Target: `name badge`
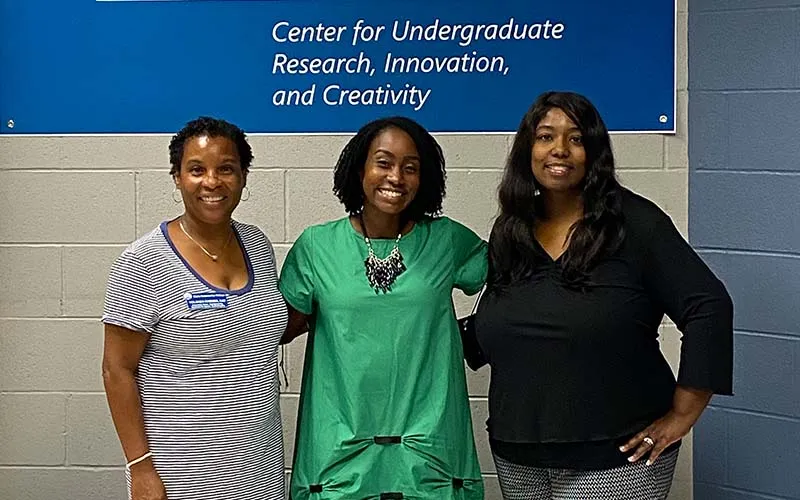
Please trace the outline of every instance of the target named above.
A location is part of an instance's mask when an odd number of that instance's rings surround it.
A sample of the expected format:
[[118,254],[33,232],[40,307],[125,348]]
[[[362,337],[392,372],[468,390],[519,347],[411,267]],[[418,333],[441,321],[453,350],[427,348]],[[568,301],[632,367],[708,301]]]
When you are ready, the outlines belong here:
[[190,310],[210,309],[226,309],[228,306],[228,299],[227,294],[223,293],[208,292],[204,293],[192,293],[188,292],[183,295],[187,305]]

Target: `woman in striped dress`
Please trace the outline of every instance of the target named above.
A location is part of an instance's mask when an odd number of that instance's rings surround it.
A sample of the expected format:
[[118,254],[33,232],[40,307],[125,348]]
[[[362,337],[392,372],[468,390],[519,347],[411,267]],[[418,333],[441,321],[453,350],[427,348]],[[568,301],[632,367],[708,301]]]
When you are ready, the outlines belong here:
[[171,173],[176,187],[172,197],[185,206],[182,216],[165,222],[129,246],[114,263],[109,276],[104,314],[105,332],[103,375],[109,407],[126,459],[126,474],[131,500],[213,500],[282,499],[284,495],[284,469],[277,371],[278,342],[287,325],[287,311],[278,290],[274,255],[270,242],[258,228],[231,220],[244,191],[252,153],[242,130],[222,120],[202,117],[187,124],[170,142]]

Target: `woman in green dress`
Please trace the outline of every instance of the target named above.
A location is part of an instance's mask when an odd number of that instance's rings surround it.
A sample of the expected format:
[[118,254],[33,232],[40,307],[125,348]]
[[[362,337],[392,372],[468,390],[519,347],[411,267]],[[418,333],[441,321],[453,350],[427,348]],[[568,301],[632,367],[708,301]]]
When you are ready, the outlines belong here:
[[[427,131],[411,119],[396,117],[373,121],[362,128],[345,147],[335,168],[334,191],[350,216],[307,228],[289,252],[282,270],[279,286],[291,310],[293,325],[309,324],[291,487],[292,500],[381,499],[483,499],[483,485],[474,444],[461,345],[452,299],[454,287],[472,296],[483,286],[487,271],[486,245],[473,231],[446,217],[439,217],[445,192],[445,164],[441,148]],[[283,340],[287,343],[303,329],[290,327]]]

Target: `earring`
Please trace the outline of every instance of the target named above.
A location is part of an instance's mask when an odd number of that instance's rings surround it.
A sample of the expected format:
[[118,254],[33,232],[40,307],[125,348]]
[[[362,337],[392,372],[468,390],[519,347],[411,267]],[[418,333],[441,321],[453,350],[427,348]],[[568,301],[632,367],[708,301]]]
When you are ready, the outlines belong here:
[[537,186],[537,188],[535,188],[534,193],[533,192],[534,197],[538,197],[541,193],[540,191]]
[[242,192],[242,196],[240,197],[240,201],[246,201],[250,199],[251,193],[248,187],[246,186],[245,185]]
[[176,186],[172,193],[172,197],[173,201],[177,204],[182,202],[182,195],[180,191]]

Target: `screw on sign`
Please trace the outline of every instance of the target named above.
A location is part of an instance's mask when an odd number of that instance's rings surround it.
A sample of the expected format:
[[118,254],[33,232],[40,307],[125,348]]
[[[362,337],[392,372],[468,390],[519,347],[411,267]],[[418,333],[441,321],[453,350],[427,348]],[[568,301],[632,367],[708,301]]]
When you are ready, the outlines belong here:
[[667,115],[660,115],[659,120],[660,123],[667,123],[668,119]]
[[15,123],[13,119],[9,119],[7,123],[7,127],[13,129],[15,125]]

